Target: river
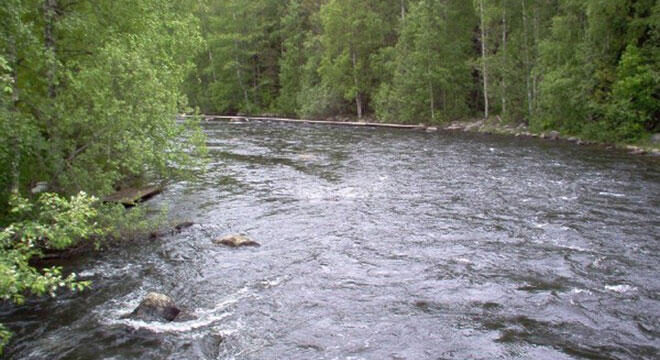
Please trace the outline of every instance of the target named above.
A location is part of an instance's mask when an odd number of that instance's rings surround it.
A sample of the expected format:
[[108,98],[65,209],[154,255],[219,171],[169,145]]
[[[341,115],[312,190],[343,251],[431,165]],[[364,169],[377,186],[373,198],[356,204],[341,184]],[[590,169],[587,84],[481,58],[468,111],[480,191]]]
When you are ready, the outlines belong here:
[[[191,220],[198,224],[178,234],[155,241],[143,241],[68,264],[84,278],[93,281],[93,288],[80,295],[63,294],[56,299],[33,300],[21,307],[2,308],[2,320],[16,333],[4,356],[18,359],[657,359],[660,347],[660,160],[596,147],[580,147],[566,143],[473,134],[298,125],[206,123],[210,156],[208,170],[199,181],[177,183],[148,203],[154,208],[167,206],[173,221]],[[149,290],[167,293],[199,319],[167,324],[122,320]],[[262,244],[259,248],[230,249],[212,244],[213,237],[242,232]]]

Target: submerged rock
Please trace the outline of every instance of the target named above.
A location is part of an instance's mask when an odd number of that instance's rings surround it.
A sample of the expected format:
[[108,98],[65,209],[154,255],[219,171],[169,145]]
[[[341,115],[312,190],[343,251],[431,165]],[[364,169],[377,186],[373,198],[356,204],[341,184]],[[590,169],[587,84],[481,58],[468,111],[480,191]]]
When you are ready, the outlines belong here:
[[476,122],[466,125],[463,130],[466,132],[469,132],[478,130],[485,125],[483,120],[481,121]]
[[175,320],[183,312],[168,295],[152,292],[145,296],[141,303],[138,306],[132,313],[125,317],[134,320],[151,321],[170,322]]
[[542,133],[540,136],[540,138],[544,139],[555,140],[559,140],[560,138],[560,133],[557,131],[551,131],[547,133]]
[[458,123],[453,123],[455,124],[450,124],[450,125],[445,127],[444,129],[447,130],[463,130],[464,126],[462,124]]
[[150,233],[149,238],[153,240],[158,239],[163,237],[180,233],[184,230],[191,227],[195,225],[195,224],[196,223],[187,221],[178,224],[173,227],[172,229],[168,229],[164,230],[154,231]]
[[560,133],[557,131],[550,131],[547,135],[548,139],[552,140],[556,140],[560,139]]
[[231,247],[239,247],[250,246],[259,247],[260,244],[243,235],[227,235],[229,236],[219,237],[213,240],[213,244],[214,243],[218,245],[223,245]]
[[651,142],[655,144],[660,144],[660,133],[655,133],[651,138]]
[[648,152],[644,149],[636,146],[628,145],[630,146],[626,146],[626,148],[631,154],[638,155],[643,155],[647,153]]
[[189,228],[195,225],[195,223],[190,221],[186,221],[178,224],[173,228],[177,231],[181,231],[185,229]]

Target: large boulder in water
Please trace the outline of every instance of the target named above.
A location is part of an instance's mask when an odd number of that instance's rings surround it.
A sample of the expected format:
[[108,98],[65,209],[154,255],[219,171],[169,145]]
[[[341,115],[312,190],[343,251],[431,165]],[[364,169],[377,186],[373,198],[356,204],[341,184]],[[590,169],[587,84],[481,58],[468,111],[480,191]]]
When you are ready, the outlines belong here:
[[145,321],[151,321],[170,322],[176,319],[182,312],[182,311],[168,295],[152,292],[147,294],[137,308],[130,314],[126,318]]
[[213,240],[214,244],[223,245],[231,247],[241,247],[250,246],[259,247],[260,244],[243,235],[227,235],[229,236],[219,237]]

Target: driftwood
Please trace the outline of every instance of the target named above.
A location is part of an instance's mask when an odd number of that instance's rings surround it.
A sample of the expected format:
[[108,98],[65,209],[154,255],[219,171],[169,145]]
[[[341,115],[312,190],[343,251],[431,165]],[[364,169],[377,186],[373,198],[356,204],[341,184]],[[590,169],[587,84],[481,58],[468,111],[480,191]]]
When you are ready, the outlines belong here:
[[128,207],[135,206],[138,202],[146,200],[162,192],[163,188],[158,185],[155,185],[142,188],[128,188],[117,192],[108,196],[103,199],[104,202],[115,203],[121,204]]
[[[258,121],[278,122],[287,123],[316,124],[327,125],[363,127],[377,127],[384,128],[407,129],[426,129],[425,125],[396,124],[364,122],[345,122],[339,121],[317,120],[295,119],[288,118],[270,117],[225,116],[211,115],[204,115],[200,116],[207,121],[218,121],[241,122],[248,122],[253,120]],[[185,116],[188,117],[197,117],[195,116]]]

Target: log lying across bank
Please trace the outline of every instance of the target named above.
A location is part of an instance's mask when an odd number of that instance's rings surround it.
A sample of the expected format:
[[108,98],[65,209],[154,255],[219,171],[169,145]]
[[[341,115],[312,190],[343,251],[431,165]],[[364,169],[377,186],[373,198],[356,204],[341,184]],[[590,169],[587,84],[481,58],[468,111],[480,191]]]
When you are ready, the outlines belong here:
[[294,119],[290,118],[268,117],[238,116],[203,115],[196,116],[192,115],[186,115],[182,117],[199,117],[207,121],[221,121],[238,122],[261,121],[274,122],[312,124],[331,125],[341,126],[370,127],[392,128],[401,129],[426,129],[426,125],[395,124],[383,123],[361,122],[350,121],[348,122],[339,121],[317,120]]
[[146,200],[158,194],[163,190],[162,186],[157,185],[154,185],[141,188],[130,188],[124,189],[108,196],[103,199],[104,202],[114,203],[118,203],[128,207],[135,206],[138,202]]

